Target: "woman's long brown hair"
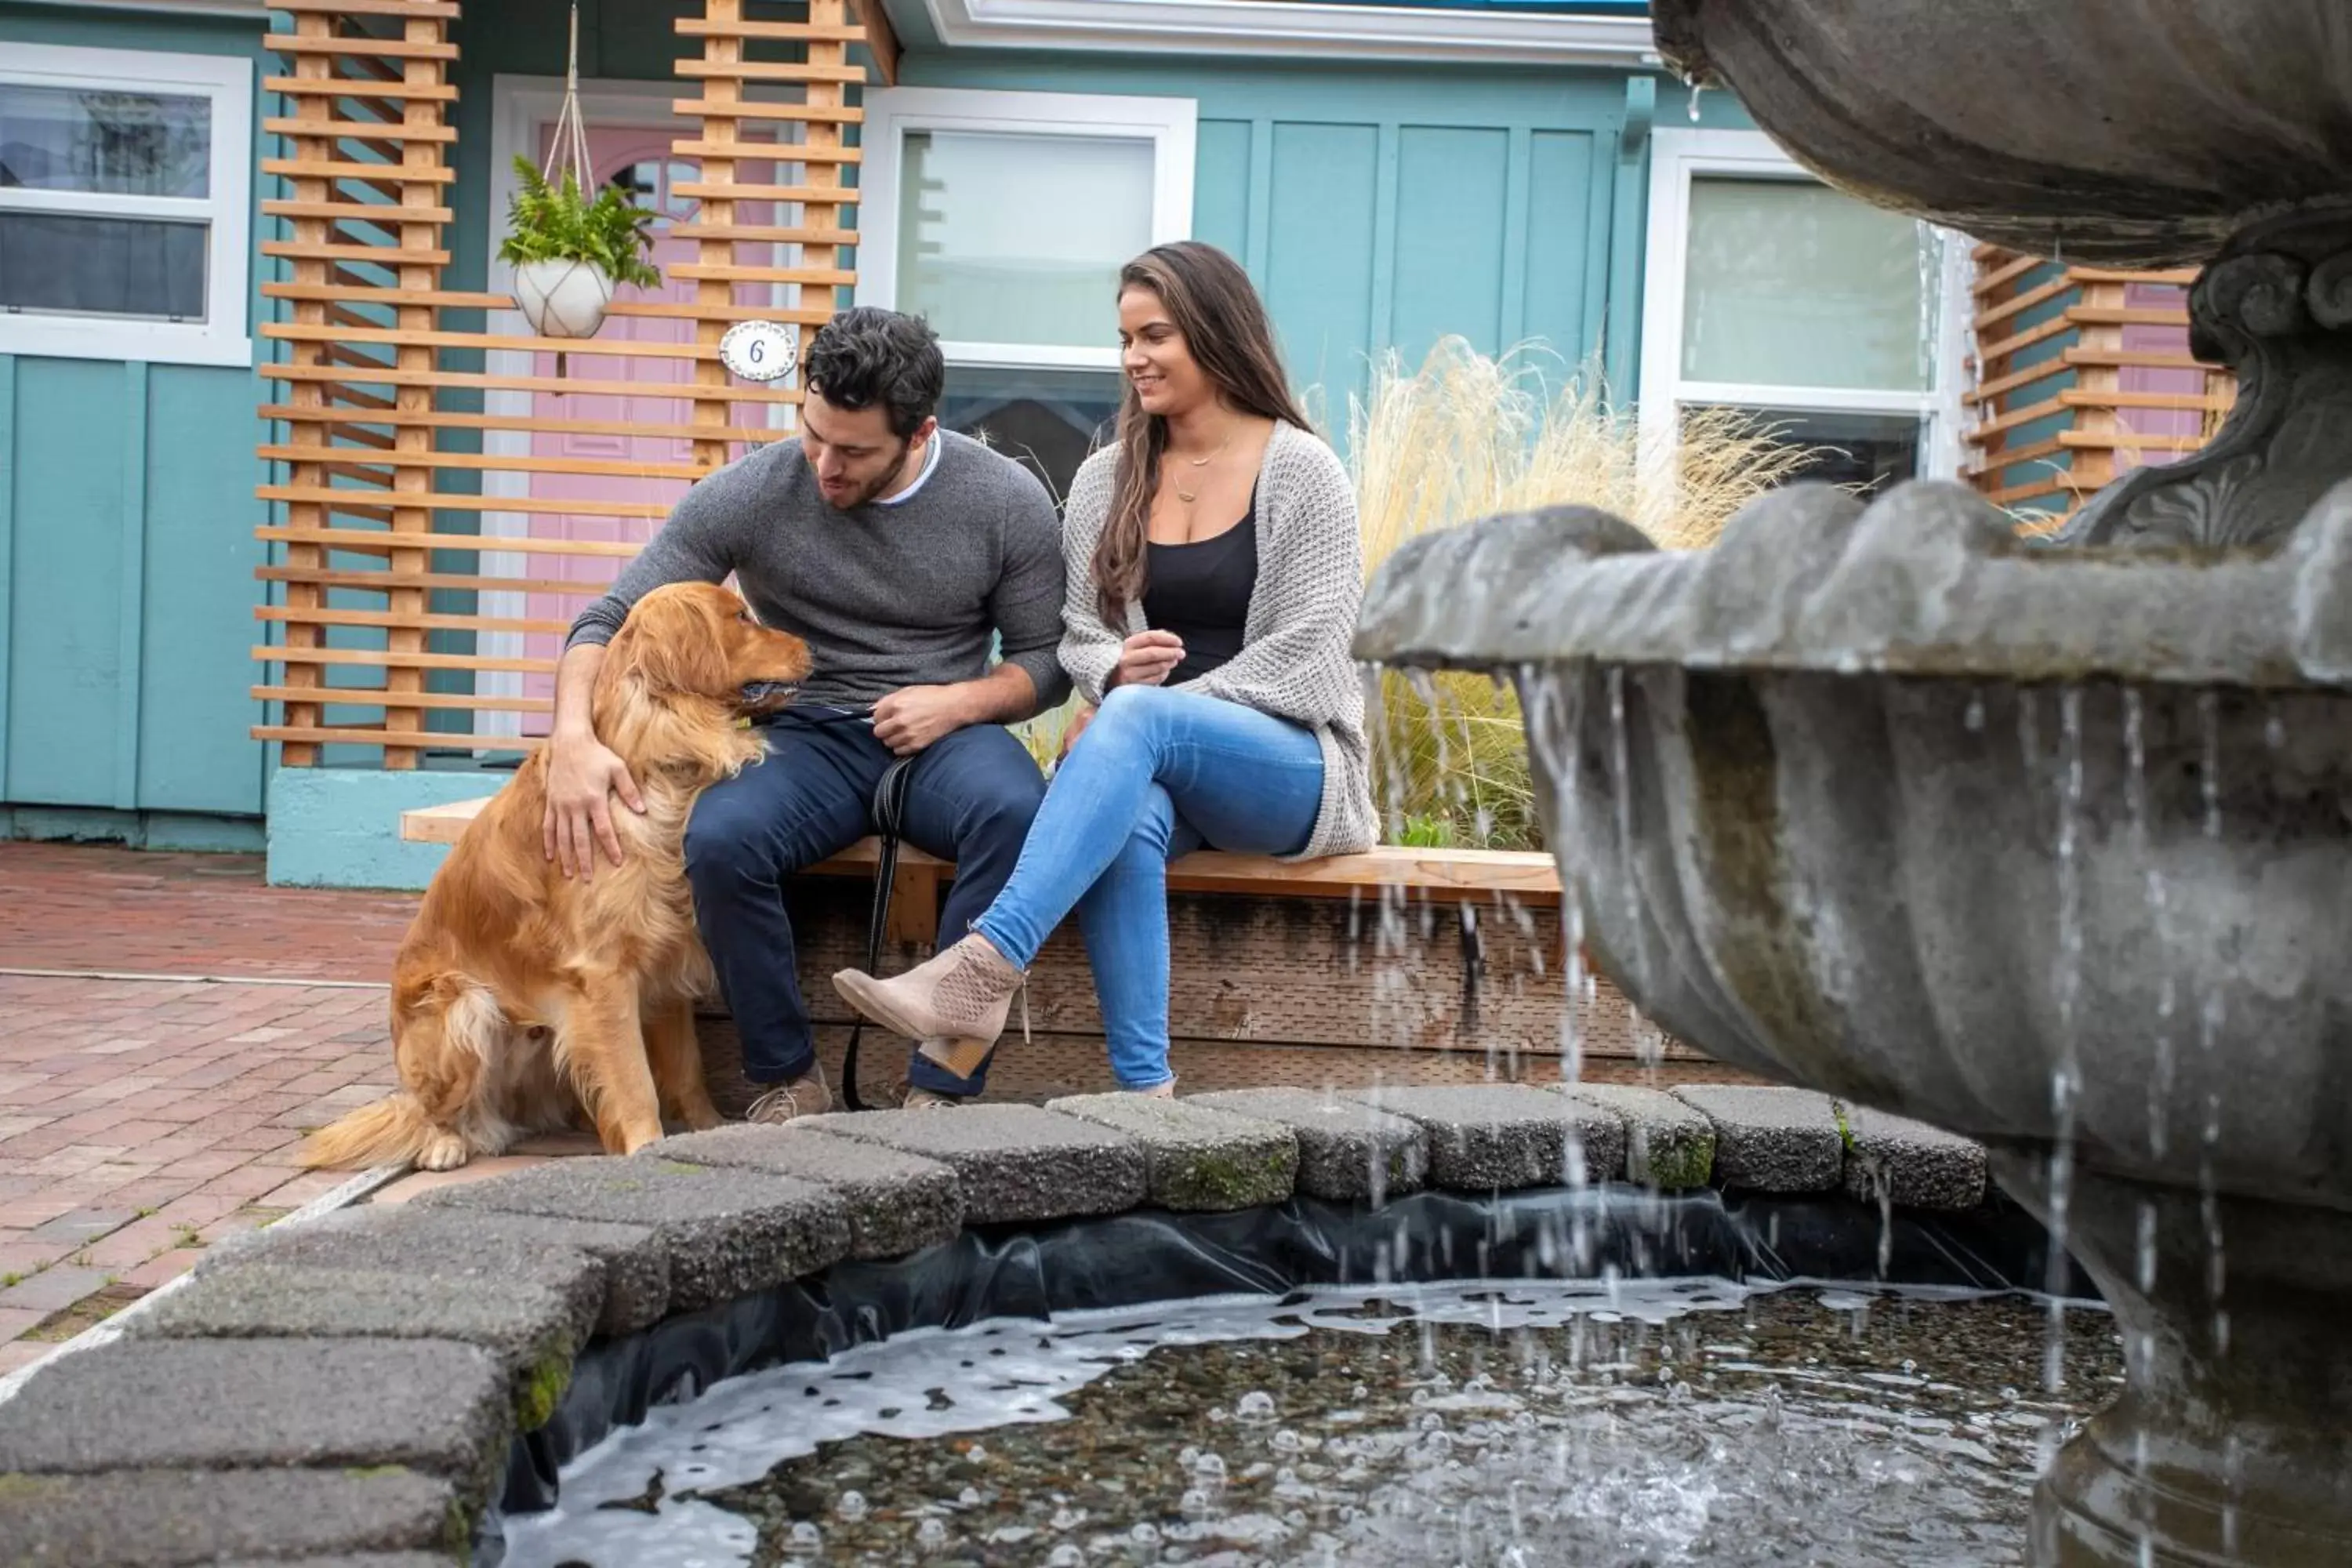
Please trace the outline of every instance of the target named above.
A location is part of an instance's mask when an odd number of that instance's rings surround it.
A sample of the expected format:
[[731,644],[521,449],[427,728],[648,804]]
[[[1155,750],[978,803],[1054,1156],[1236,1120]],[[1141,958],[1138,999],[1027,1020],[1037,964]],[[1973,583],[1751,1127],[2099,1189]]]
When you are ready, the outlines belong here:
[[[1222,250],[1196,240],[1155,247],[1121,268],[1118,293],[1139,289],[1157,296],[1192,356],[1225,404],[1250,415],[1310,428],[1290,392],[1265,307],[1244,268]],[[1098,609],[1107,626],[1120,630],[1126,605],[1142,596],[1148,578],[1147,529],[1168,433],[1164,418],[1144,412],[1131,382],[1123,394],[1116,437],[1118,451],[1112,499],[1091,563]]]

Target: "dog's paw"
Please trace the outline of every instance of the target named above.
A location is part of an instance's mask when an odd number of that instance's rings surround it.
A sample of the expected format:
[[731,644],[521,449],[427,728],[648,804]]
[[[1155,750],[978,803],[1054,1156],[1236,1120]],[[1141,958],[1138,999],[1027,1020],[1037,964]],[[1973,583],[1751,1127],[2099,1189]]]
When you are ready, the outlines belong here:
[[455,1169],[467,1163],[471,1154],[464,1140],[455,1133],[436,1131],[430,1137],[416,1157],[415,1163],[418,1168],[428,1171],[446,1171]]
[[706,1102],[702,1105],[685,1108],[681,1119],[686,1126],[692,1131],[707,1131],[725,1124],[725,1119],[714,1107]]

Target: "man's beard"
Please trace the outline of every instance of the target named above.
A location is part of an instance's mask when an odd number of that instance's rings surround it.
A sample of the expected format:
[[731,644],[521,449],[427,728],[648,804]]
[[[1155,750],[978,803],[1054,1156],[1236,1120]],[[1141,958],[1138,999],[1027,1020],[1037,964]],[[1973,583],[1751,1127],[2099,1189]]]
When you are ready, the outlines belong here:
[[868,483],[845,502],[835,503],[837,510],[847,511],[868,505],[898,481],[904,474],[910,457],[912,443],[910,439],[903,445],[899,459],[880,476]]

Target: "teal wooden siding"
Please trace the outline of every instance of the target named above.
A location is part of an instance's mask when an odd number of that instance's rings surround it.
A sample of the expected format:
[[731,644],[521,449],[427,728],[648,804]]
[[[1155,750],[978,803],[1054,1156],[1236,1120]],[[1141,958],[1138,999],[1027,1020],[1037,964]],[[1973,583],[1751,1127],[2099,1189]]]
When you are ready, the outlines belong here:
[[1626,73],[1604,69],[1354,64],[1295,60],[1210,60],[934,50],[908,54],[902,68],[905,85],[1189,97],[1199,104],[1193,234],[1241,258],[1265,293],[1296,382],[1318,390],[1334,427],[1344,425],[1347,397],[1361,392],[1372,359],[1391,348],[1415,364],[1441,337],[1455,333],[1487,353],[1538,341],[1570,370],[1604,347],[1617,146],[1626,106]]
[[[246,694],[257,679],[254,570],[264,555],[256,539],[259,382],[248,370],[0,355],[0,819],[43,822],[57,831],[111,831],[163,842],[140,824],[208,815],[258,816],[263,807],[266,749],[247,737],[262,709]],[[257,23],[0,4],[0,50],[24,43],[245,56],[264,74]]]

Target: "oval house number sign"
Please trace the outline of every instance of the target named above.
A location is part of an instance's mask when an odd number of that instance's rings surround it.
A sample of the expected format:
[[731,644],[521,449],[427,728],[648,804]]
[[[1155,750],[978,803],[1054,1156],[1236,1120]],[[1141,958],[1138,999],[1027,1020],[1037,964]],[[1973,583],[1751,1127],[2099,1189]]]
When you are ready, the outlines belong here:
[[719,344],[721,362],[730,373],[739,378],[753,382],[772,382],[790,374],[797,363],[798,331],[792,325],[761,319],[739,322],[726,332]]

